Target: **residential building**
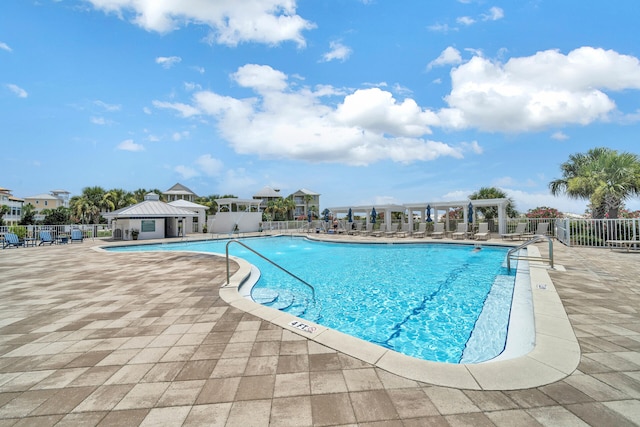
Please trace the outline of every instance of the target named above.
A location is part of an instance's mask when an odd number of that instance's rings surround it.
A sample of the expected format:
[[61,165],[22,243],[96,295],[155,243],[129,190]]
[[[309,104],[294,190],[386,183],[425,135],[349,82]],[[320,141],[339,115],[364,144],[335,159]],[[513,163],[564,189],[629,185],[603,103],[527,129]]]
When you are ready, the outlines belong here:
[[195,203],[195,199],[198,197],[195,193],[185,186],[179,183],[177,183],[167,190],[162,193],[166,198],[167,202],[171,202],[179,200],[184,200]]
[[309,210],[314,211],[314,215],[319,215],[320,209],[320,194],[311,191],[303,188],[297,191],[291,195],[293,198],[296,205],[294,213],[295,218],[302,216],[307,216]]
[[280,192],[280,189],[275,189],[269,186],[265,186],[255,194],[251,197],[254,199],[263,201],[260,204],[260,210],[264,211],[270,201],[273,201],[284,198]]
[[2,217],[6,225],[17,225],[21,218],[22,214],[22,209],[24,204],[24,200],[13,196],[10,189],[0,187],[0,206],[5,205],[9,207],[9,212]]

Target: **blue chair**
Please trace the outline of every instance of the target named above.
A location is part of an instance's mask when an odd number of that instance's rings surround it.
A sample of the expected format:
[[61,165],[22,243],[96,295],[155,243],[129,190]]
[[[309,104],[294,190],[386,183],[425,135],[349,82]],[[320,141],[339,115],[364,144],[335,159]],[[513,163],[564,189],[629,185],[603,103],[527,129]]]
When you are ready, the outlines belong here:
[[54,239],[49,231],[40,231],[39,236],[40,234],[40,241],[39,246],[43,245],[43,244],[47,243],[51,245],[55,243],[55,239]]
[[83,233],[82,231],[78,229],[75,229],[71,231],[71,243],[73,243],[75,241],[79,242],[83,242]]
[[23,246],[25,245],[23,240],[20,240],[18,236],[14,233],[5,233],[4,237],[3,248],[4,249],[11,246],[16,247]]

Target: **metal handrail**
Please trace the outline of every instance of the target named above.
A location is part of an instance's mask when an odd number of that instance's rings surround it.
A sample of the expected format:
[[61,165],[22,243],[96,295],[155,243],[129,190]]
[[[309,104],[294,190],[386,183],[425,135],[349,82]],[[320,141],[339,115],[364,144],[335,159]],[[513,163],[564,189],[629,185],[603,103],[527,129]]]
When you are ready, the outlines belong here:
[[230,239],[225,246],[226,254],[227,282],[228,286],[230,283],[230,274],[229,251],[229,245],[232,243],[236,243],[242,246],[260,257],[299,281],[305,285],[310,289],[312,293],[312,298],[315,302],[315,290],[313,286],[307,282],[266,257],[245,244],[240,241],[236,239]]
[[536,243],[542,240],[547,239],[549,246],[549,258],[543,258],[521,257],[515,257],[515,259],[530,260],[535,260],[548,261],[552,270],[554,267],[553,250],[553,246],[552,239],[545,235],[535,235],[534,237],[527,241],[521,244],[516,247],[510,249],[507,254],[507,265],[508,271],[511,271],[510,261],[513,253],[530,245],[531,244]]

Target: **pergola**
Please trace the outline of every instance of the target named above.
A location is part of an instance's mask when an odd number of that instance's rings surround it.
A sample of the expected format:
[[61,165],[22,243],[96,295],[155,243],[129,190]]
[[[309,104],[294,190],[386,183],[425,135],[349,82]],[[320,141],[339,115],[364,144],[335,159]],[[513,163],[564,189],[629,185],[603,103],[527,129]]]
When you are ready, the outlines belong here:
[[420,222],[426,221],[428,208],[430,211],[432,220],[437,223],[442,212],[445,216],[445,230],[452,231],[449,222],[449,217],[445,214],[451,209],[462,208],[465,223],[469,223],[469,203],[473,212],[473,222],[477,222],[475,211],[478,207],[497,207],[498,211],[498,231],[501,235],[507,232],[507,217],[506,210],[509,200],[505,198],[498,199],[484,199],[456,201],[422,202],[401,204],[346,206],[329,208],[329,211],[335,215],[346,215],[351,208],[353,215],[365,213],[367,223],[369,223],[372,210],[375,207],[377,214],[384,213],[384,221],[388,231],[391,229],[391,212],[401,212],[407,216],[410,227],[413,228],[414,216],[417,212]]

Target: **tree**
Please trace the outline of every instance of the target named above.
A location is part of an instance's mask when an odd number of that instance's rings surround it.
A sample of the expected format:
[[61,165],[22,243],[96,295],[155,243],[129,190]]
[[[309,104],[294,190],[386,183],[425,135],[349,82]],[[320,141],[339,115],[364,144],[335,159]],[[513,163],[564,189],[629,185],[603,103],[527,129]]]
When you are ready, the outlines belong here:
[[[506,193],[500,189],[495,187],[483,187],[476,192],[469,195],[469,199],[473,200],[488,199],[508,199],[506,210],[508,217],[513,218],[517,217],[518,213],[515,208],[515,204],[512,198],[508,197]],[[480,212],[486,220],[495,219],[498,217],[498,208],[494,206],[488,207],[477,207],[476,211]]]
[[133,193],[126,191],[122,189],[112,189],[105,193],[102,198],[101,205],[106,208],[107,211],[113,211],[129,206],[136,204],[137,200]]
[[35,207],[31,203],[27,203],[24,207],[23,205],[21,218],[18,225],[32,225],[36,224],[35,214],[36,216]]
[[49,210],[45,216],[44,220],[44,224],[53,225],[65,225],[70,223],[70,216],[71,212],[70,209],[62,206],[60,206],[55,209]]
[[4,226],[5,225],[3,217],[11,211],[10,207],[7,205],[0,205],[0,226]]
[[564,215],[556,209],[548,207],[543,206],[541,207],[537,207],[528,211],[526,215],[529,218],[560,218]]
[[561,164],[562,178],[554,180],[548,184],[552,195],[566,194],[569,198],[580,199],[588,199],[592,206],[592,217],[597,218],[618,218],[620,206],[628,198],[640,195],[640,159],[637,155],[626,152],[620,153],[616,150],[604,147],[599,147],[590,150],[586,153],[579,153],[570,155],[569,160]]

